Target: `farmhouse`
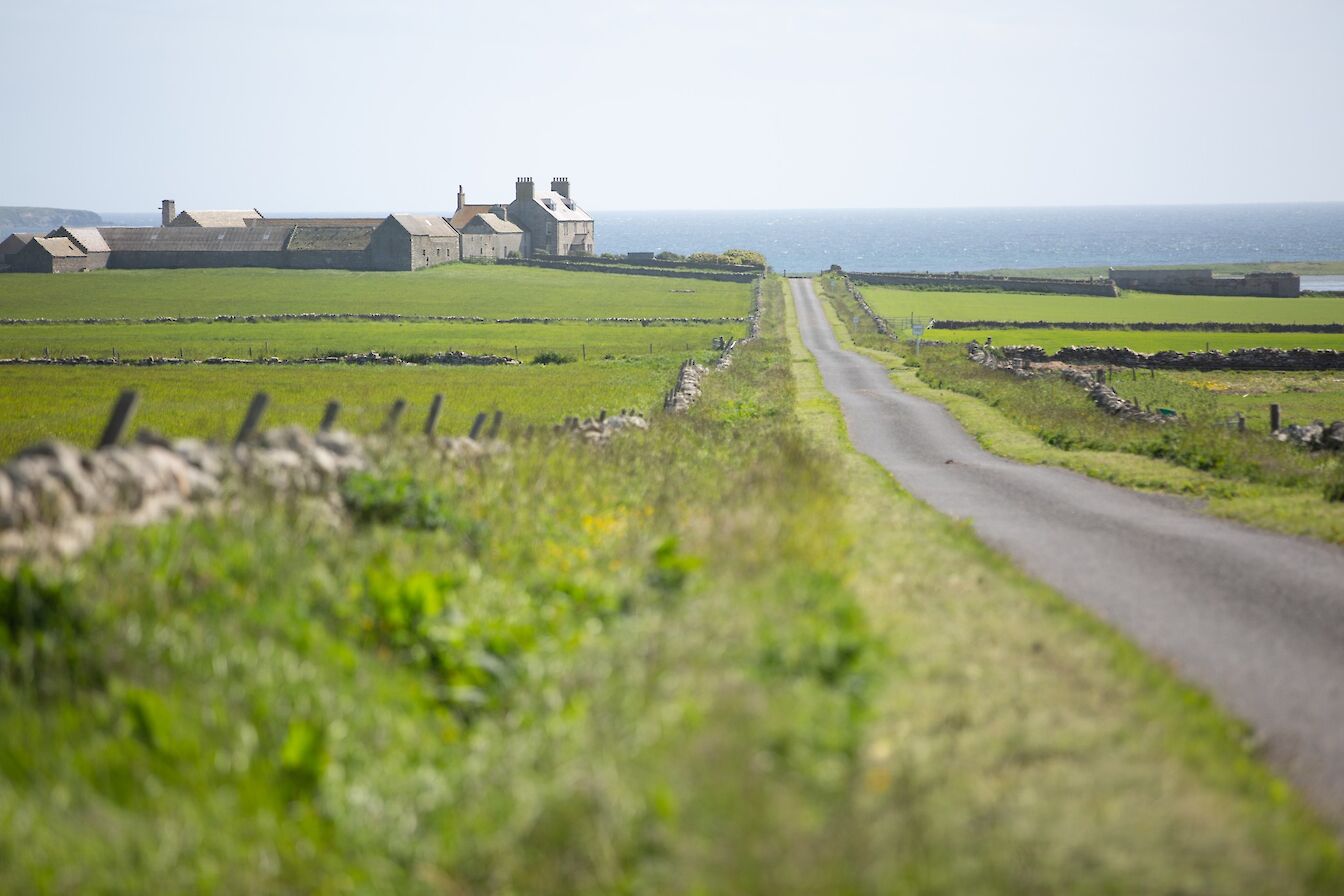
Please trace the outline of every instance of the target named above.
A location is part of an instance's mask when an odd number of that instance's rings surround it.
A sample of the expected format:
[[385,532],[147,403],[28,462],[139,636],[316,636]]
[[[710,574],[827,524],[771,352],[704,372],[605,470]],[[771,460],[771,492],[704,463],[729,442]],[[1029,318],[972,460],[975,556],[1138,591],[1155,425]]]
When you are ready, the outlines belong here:
[[459,185],[457,209],[451,219],[440,215],[392,214],[382,218],[267,218],[258,210],[194,210],[177,212],[174,200],[162,200],[160,227],[60,227],[45,236],[13,234],[0,245],[0,271],[55,273],[113,269],[236,267],[409,271],[470,258],[524,257],[535,251],[556,255],[593,253],[593,220],[570,199],[568,179],[553,180],[551,192],[533,193],[531,178],[519,178],[515,203],[469,205]]

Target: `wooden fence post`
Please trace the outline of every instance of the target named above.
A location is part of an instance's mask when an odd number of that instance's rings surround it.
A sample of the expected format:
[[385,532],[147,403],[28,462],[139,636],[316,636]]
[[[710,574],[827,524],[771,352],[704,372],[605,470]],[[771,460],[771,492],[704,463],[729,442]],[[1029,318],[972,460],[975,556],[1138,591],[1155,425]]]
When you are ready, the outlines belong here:
[[319,427],[319,432],[329,432],[334,425],[342,405],[336,400],[330,400],[326,406]]
[[1270,421],[1270,428],[1271,432],[1277,432],[1281,427],[1281,409],[1279,403],[1273,403],[1269,405]]
[[494,439],[498,436],[502,421],[503,415],[502,411],[496,410],[493,416],[492,422],[487,434],[487,438]]
[[469,437],[474,440],[478,438],[486,420],[487,416],[485,412],[481,412],[477,414],[470,430]]
[[265,392],[257,392],[252,399],[242,423],[233,443],[239,444],[250,438],[255,431],[269,403],[269,395]]
[[100,437],[96,447],[100,449],[117,444],[123,436],[138,405],[138,393],[134,390],[123,390],[115,401],[107,423]]
[[444,397],[442,393],[436,393],[433,397],[424,428],[424,434],[431,439],[434,437],[436,428],[438,424]]
[[401,398],[396,398],[390,408],[382,428],[382,431],[387,434],[391,434],[395,433],[401,417],[406,409],[407,403],[405,399]]

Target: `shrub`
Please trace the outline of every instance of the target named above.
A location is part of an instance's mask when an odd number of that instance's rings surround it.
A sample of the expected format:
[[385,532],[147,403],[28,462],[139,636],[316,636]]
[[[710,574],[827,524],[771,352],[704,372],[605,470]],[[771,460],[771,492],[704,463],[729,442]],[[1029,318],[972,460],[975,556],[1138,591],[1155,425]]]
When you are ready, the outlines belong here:
[[561,354],[553,351],[545,351],[534,356],[532,363],[537,365],[556,364],[566,364],[576,361],[576,357]]
[[685,256],[671,251],[663,251],[658,253],[654,256],[656,260],[660,261],[679,262],[686,261]]

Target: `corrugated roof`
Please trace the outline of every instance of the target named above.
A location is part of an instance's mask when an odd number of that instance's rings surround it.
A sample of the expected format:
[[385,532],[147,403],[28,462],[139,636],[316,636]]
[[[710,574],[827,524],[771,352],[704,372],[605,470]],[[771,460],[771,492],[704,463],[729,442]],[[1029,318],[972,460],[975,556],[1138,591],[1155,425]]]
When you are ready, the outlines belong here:
[[111,251],[97,227],[71,227],[63,226],[51,232],[50,237],[67,237],[87,253],[98,253]]
[[13,233],[0,242],[0,255],[7,255],[16,253],[40,234],[33,233]]
[[113,252],[126,251],[167,251],[190,252],[217,251],[282,251],[293,228],[264,226],[207,228],[185,226],[148,228],[126,227],[106,227],[99,229]]
[[[542,211],[558,221],[590,222],[594,219],[575,204],[571,208],[567,199],[557,191],[539,191],[535,193],[533,201]],[[548,200],[552,205],[547,205]]]
[[490,204],[464,204],[452,217],[449,222],[451,226],[460,231],[475,217],[480,214],[489,213],[494,206]]
[[31,242],[37,244],[52,257],[86,257],[86,253],[66,237],[35,237]]
[[218,210],[182,211],[172,221],[169,226],[176,227],[200,227],[204,228],[245,227],[249,220],[257,220],[264,217],[255,209],[248,210]]
[[361,251],[367,248],[372,238],[375,226],[370,225],[337,227],[327,226],[296,226],[288,244],[288,250],[331,251]]
[[506,234],[521,233],[522,229],[512,222],[504,220],[492,213],[483,213],[475,216],[465,225],[464,232],[480,232],[484,230],[499,234]]
[[441,216],[405,214],[393,214],[388,217],[394,220],[412,236],[436,236],[451,237],[457,235],[457,231]]

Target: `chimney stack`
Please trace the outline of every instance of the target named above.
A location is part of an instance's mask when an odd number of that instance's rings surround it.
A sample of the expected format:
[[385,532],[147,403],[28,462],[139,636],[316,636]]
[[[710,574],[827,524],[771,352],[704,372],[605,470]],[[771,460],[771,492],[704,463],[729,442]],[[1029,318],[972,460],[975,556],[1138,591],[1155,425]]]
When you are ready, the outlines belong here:
[[168,226],[176,215],[175,201],[171,199],[164,199],[161,206],[162,220],[162,226]]
[[521,201],[529,201],[535,198],[534,184],[532,178],[528,177],[519,177],[516,183],[516,200]]
[[566,199],[570,199],[570,183],[566,176],[561,178],[553,178],[551,182],[551,190],[561,195]]
[[457,196],[457,211],[463,209],[465,205],[465,194],[462,185],[459,185]]

